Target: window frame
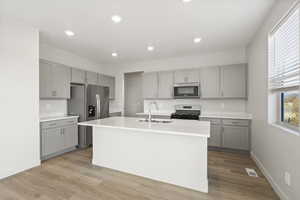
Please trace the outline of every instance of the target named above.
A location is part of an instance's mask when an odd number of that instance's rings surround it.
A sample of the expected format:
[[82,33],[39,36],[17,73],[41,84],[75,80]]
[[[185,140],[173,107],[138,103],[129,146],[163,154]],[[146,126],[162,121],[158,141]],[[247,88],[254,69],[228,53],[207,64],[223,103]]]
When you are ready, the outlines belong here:
[[[287,92],[295,92],[298,90],[289,90],[285,91],[282,91],[278,92],[278,99],[277,103],[279,108],[279,111],[277,119],[277,125],[282,126],[285,128],[290,129],[294,131],[298,131],[300,135],[300,127],[294,126],[284,121],[284,93]],[[298,96],[300,99],[300,91],[298,91]],[[299,109],[299,114],[300,112],[300,107]]]
[[[294,3],[294,5],[289,10],[270,31],[268,37],[268,75],[267,73],[268,79],[267,77],[268,83],[268,95],[269,93],[268,109],[272,109],[274,111],[275,109],[275,112],[268,112],[268,120],[270,124],[275,126],[286,131],[294,134],[298,136],[300,136],[300,125],[299,127],[291,125],[286,122],[284,122],[284,93],[287,92],[298,91],[298,95],[300,99],[300,87],[288,88],[284,88],[283,90],[273,91],[269,88],[269,77],[271,72],[271,68],[273,63],[273,60],[271,60],[271,52],[269,51],[275,51],[271,47],[272,38],[276,31],[285,23],[286,23],[290,16],[291,17],[298,9],[300,13],[300,2],[298,1]],[[277,116],[269,116],[272,115],[274,114]],[[299,22],[300,24],[300,20],[299,18]],[[300,109],[299,107],[299,111],[300,113]]]

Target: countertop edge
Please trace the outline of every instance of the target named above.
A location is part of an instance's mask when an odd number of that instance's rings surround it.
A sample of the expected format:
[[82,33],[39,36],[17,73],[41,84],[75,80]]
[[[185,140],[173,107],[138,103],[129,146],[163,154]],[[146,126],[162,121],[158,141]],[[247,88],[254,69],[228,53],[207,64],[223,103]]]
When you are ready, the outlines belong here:
[[61,120],[75,118],[79,118],[79,116],[59,116],[57,117],[52,117],[41,119],[40,118],[39,122],[45,122],[52,121]]
[[88,126],[102,128],[100,127],[107,128],[119,129],[132,130],[137,131],[150,132],[154,132],[160,134],[167,134],[172,135],[185,136],[202,137],[209,138],[210,136],[210,132],[208,135],[204,135],[189,133],[177,132],[169,131],[159,130],[147,129],[137,128],[133,128],[118,126],[99,125],[92,124],[82,122],[77,124],[83,126]]
[[[227,119],[248,120],[252,120],[252,116],[249,114],[251,116],[238,116],[238,113],[237,116],[226,116],[226,115],[225,113],[222,117],[222,114],[204,114],[199,116],[201,117],[199,118],[212,118]],[[171,115],[172,114],[164,113],[152,113],[153,116],[166,116],[170,117]],[[147,115],[149,114],[147,113],[136,113],[136,115],[140,116]]]

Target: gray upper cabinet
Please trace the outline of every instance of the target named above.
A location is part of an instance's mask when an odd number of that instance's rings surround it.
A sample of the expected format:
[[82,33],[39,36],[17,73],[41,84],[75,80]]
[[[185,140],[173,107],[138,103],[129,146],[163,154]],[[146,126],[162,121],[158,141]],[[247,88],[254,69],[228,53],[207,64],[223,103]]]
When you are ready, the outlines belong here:
[[221,67],[221,96],[224,98],[247,98],[247,70],[247,65],[245,64],[241,64],[239,65],[225,66]]
[[48,61],[42,60],[40,60],[40,98],[57,98],[66,99],[70,98],[70,86],[71,70],[69,67],[59,64]]
[[144,73],[143,76],[143,95],[144,99],[156,99],[158,96],[158,73],[156,72],[150,72],[148,73]]
[[115,97],[115,77],[101,74],[99,74],[99,85],[104,86],[110,87],[109,88],[109,97],[110,99],[114,99]]
[[52,76],[51,78],[52,70],[52,64],[43,60],[40,60],[39,80],[40,84],[39,91],[40,89],[40,98],[47,98],[52,97]]
[[55,64],[52,69],[53,69],[53,74],[52,72],[53,78],[52,76],[53,82],[53,91],[56,92],[56,97],[60,98],[69,99],[70,97],[70,82],[71,70],[70,68],[63,65],[57,64]]
[[173,95],[174,75],[172,71],[165,71],[163,72],[159,72],[158,75],[158,84],[159,82],[158,89],[158,98],[163,99],[168,99],[173,98]]
[[95,72],[91,72],[87,71],[86,74],[86,83],[89,84],[93,85],[97,85],[99,84],[98,79],[98,74]]
[[174,82],[178,84],[183,83],[195,83],[199,82],[199,70],[197,69],[193,69],[189,70],[179,70],[174,72]]
[[201,68],[200,71],[200,85],[201,91],[200,89],[201,94],[201,98],[219,98],[220,96],[220,68],[218,67],[208,67],[204,68]]
[[72,68],[71,71],[71,82],[74,83],[79,83],[83,84],[86,82],[85,78],[86,80],[85,75],[85,71],[78,69]]

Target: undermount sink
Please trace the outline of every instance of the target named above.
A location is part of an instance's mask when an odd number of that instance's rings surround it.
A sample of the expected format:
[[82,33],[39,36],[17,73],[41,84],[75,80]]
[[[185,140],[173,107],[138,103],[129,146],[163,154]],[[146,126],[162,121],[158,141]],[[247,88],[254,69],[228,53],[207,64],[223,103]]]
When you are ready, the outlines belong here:
[[145,122],[150,123],[148,122],[153,123],[171,123],[172,121],[173,120],[168,120],[154,119],[150,120],[146,119],[140,119],[139,122]]

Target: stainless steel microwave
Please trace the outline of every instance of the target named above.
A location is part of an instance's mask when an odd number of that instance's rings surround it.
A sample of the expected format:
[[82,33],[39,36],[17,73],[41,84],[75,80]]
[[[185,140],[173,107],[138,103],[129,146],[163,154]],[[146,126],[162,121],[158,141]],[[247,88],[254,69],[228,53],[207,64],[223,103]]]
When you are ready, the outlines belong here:
[[196,83],[198,84],[192,83],[194,84],[182,84],[174,85],[173,94],[175,99],[192,98],[200,98],[200,84]]

